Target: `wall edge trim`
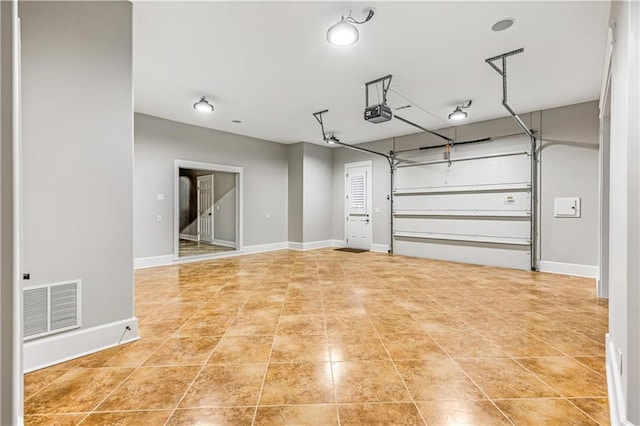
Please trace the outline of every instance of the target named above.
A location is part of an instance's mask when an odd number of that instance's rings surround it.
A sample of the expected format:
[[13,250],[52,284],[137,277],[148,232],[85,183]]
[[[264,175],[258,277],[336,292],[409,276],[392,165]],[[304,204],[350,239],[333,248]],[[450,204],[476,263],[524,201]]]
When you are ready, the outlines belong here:
[[599,276],[599,267],[595,265],[585,265],[548,261],[541,260],[539,263],[539,271],[544,272],[591,278],[597,279]]
[[618,371],[614,344],[610,339],[610,334],[606,333],[606,373],[608,396],[609,402],[610,420],[612,425],[633,426],[633,424],[626,419],[626,411],[622,389],[622,385]]

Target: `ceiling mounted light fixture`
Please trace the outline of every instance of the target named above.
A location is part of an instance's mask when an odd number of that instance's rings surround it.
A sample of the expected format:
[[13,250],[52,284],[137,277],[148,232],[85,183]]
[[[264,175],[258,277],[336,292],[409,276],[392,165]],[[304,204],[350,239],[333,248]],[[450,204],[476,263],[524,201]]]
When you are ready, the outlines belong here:
[[355,25],[355,24],[359,25],[367,22],[372,19],[375,13],[375,9],[371,7],[367,7],[362,11],[367,15],[363,21],[358,21],[351,16],[351,11],[346,18],[342,16],[340,21],[329,28],[326,34],[326,38],[329,43],[335,46],[346,47],[355,44],[359,38],[359,32]]
[[449,120],[457,121],[461,120],[467,117],[468,113],[462,110],[468,108],[471,104],[472,102],[473,101],[469,100],[464,103],[460,105],[457,105],[453,112],[448,115]]
[[194,104],[193,107],[196,110],[202,112],[213,112],[214,110],[214,106],[210,103],[207,101],[205,96],[202,96],[199,101]]
[[334,134],[332,134],[327,137],[326,137],[325,141],[329,144],[336,144],[340,142],[338,138],[336,138]]

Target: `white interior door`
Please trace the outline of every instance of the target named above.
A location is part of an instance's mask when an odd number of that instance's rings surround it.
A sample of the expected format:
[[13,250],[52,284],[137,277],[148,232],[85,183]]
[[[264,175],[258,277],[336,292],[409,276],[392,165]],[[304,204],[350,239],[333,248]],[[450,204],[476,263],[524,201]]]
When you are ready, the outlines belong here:
[[197,193],[198,229],[198,241],[212,242],[214,237],[213,216],[214,194],[213,175],[198,176],[197,186],[198,184]]
[[345,165],[345,201],[346,223],[346,239],[347,247],[351,248],[369,250],[371,245],[371,162],[360,162],[358,163],[350,163]]

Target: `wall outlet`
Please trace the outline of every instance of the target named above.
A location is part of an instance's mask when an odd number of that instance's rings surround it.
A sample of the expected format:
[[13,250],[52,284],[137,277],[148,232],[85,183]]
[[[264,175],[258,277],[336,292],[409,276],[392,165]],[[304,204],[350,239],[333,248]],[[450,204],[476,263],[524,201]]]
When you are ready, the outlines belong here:
[[158,193],[157,195],[157,199],[158,201],[162,201],[165,200],[165,195],[162,193]]
[[157,214],[156,219],[157,222],[161,222],[162,220],[162,215],[158,215]]

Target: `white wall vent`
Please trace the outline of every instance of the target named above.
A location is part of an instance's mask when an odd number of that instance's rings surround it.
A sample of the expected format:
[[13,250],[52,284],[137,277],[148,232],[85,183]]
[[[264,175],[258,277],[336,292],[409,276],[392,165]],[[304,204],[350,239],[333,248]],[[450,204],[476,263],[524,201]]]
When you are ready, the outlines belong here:
[[81,280],[75,280],[58,283],[25,288],[23,292],[24,316],[24,341],[60,332],[81,327]]

